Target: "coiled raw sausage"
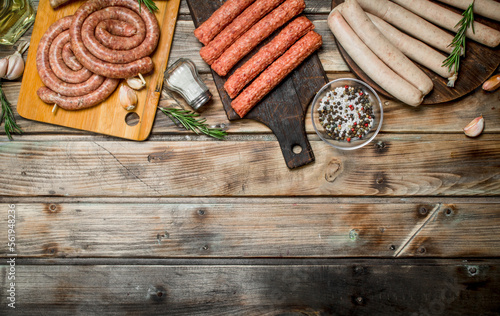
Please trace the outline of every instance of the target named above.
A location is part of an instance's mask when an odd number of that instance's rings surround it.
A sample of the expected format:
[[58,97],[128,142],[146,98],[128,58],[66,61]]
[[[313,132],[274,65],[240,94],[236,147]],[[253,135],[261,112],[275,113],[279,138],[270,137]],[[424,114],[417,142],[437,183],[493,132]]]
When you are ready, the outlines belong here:
[[97,105],[111,95],[116,88],[119,82],[119,79],[107,78],[99,88],[92,92],[86,95],[74,97],[65,97],[58,94],[51,90],[46,87],[42,87],[38,89],[37,94],[43,102],[50,104],[56,104],[60,107],[67,110],[79,110]]
[[[133,0],[90,0],[83,4],[75,13],[73,22],[70,29],[71,42],[74,54],[82,65],[95,73],[106,77],[115,78],[126,78],[135,76],[140,73],[145,74],[153,70],[154,66],[152,60],[148,55],[154,51],[158,43],[160,33],[158,23],[154,14],[145,9],[140,10],[138,2]],[[113,51],[103,45],[94,39],[90,31],[84,27],[84,22],[93,13],[104,9],[104,12],[97,14],[98,25],[100,17],[107,16],[113,16],[113,19],[125,20],[128,23],[129,14],[125,19],[123,14],[117,12],[122,12],[122,7],[134,12],[140,16],[144,23],[146,32],[145,37],[141,44],[137,47],[130,50],[122,51]],[[144,35],[138,27],[136,35],[140,36]],[[93,53],[85,46],[92,45]]]
[[42,87],[38,89],[37,93],[41,100],[50,104],[57,104],[58,106],[67,110],[77,110],[89,107],[98,104],[109,96],[115,89],[118,84],[119,80],[107,78],[94,74],[80,64],[73,54],[69,41],[69,28],[73,19],[71,15],[56,22],[50,26],[40,41],[37,52],[36,61],[37,67],[41,80],[48,87]]
[[[53,42],[58,36],[68,30],[72,21],[72,17],[68,16],[52,24],[46,32],[41,38],[37,52],[36,60],[38,72],[43,83],[52,90],[64,96],[81,96],[89,93],[97,89],[103,82],[105,78],[101,76],[93,74],[85,81],[77,83],[69,83],[59,78],[53,70],[50,60],[51,59],[57,63],[64,60],[57,55],[60,51],[62,55],[62,50],[52,50],[53,55],[50,59],[50,49]],[[64,40],[64,35],[62,35],[60,39]],[[66,72],[71,70],[67,67]]]

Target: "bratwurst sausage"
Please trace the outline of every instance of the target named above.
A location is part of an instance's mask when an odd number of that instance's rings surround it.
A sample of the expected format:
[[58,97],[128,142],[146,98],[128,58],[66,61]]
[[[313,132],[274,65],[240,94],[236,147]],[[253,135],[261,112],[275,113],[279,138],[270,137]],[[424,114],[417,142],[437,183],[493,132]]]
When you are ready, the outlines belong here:
[[[151,58],[147,56],[154,51],[158,43],[160,33],[158,23],[154,14],[145,9],[140,10],[138,2],[134,0],[89,0],[82,5],[75,13],[73,22],[70,29],[70,33],[73,52],[83,66],[95,73],[106,77],[115,78],[126,78],[147,73],[153,70],[154,66]],[[86,43],[84,41],[84,35],[87,41],[91,36],[86,29],[84,33],[84,22],[94,12],[107,8],[112,7],[109,11],[115,12],[119,10],[115,7],[124,7],[133,11],[141,17],[144,23],[146,31],[145,39],[135,51],[126,51],[130,53],[118,53],[122,61],[131,59],[123,55],[130,55],[133,61],[122,63],[116,63],[109,61],[113,58],[105,48],[103,55],[95,55],[85,46],[89,43],[92,43],[92,39]],[[116,19],[122,20],[123,16],[116,13]],[[137,33],[141,33],[138,29]]]
[[[426,0],[392,0],[395,2],[416,14],[437,25],[454,32],[457,32],[459,27],[459,23],[463,16],[439,5]],[[496,30],[478,22],[473,22],[473,27],[466,29],[466,36],[475,41],[490,47],[497,47],[500,43],[500,32]]]
[[343,3],[335,8],[340,12],[350,26],[359,37],[373,53],[395,72],[404,79],[416,87],[425,95],[429,93],[433,87],[433,83],[431,79],[386,38],[372,22],[360,6],[356,0],[347,0]]
[[423,101],[423,96],[422,92],[398,75],[380,60],[361,40],[344,19],[340,12],[334,9],[330,14],[328,18],[328,26],[338,41],[354,61],[368,76],[385,90],[396,98],[410,105],[415,106],[419,105]]
[[388,0],[358,0],[358,2],[364,10],[382,19],[408,34],[444,52],[451,53],[454,48],[448,45],[452,42],[454,37],[450,34],[422,18],[408,10]]

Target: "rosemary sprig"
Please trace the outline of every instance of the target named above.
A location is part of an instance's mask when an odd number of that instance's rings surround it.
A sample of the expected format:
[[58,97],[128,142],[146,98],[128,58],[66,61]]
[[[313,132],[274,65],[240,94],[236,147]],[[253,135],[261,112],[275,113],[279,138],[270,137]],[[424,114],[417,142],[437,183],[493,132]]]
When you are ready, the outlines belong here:
[[154,0],[137,0],[139,4],[139,8],[141,11],[141,5],[142,3],[148,8],[150,12],[158,11],[158,7],[156,5],[153,1]]
[[206,123],[206,119],[200,118],[198,113],[176,108],[161,108],[159,109],[175,123],[179,122],[185,129],[193,131],[197,134],[202,133],[214,138],[219,139],[223,139],[227,134],[224,130],[209,127]]
[[[443,61],[443,66],[448,67],[449,71],[458,74],[460,63],[460,58],[463,52],[465,58],[466,32],[469,27],[472,27],[473,32],[475,33],[473,24],[474,18],[473,10],[474,0],[462,14],[462,19],[454,27],[460,26],[452,42],[449,46],[453,47],[453,49],[449,56]],[[454,86],[454,79],[452,83],[449,82],[448,86]]]
[[7,99],[3,91],[1,80],[0,83],[0,100],[2,111],[0,117],[0,125],[5,119],[4,129],[5,127],[5,132],[9,139],[13,140],[11,133],[22,134],[22,130],[17,124],[14,117],[11,107],[11,105]]

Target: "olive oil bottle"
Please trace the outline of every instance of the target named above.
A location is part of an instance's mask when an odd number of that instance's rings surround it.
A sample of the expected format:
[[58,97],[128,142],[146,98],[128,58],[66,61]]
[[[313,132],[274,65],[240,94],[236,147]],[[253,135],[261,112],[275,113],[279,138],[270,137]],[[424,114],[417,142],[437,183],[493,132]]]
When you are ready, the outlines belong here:
[[34,22],[36,12],[34,9],[30,0],[0,0],[0,44],[7,45],[13,45]]

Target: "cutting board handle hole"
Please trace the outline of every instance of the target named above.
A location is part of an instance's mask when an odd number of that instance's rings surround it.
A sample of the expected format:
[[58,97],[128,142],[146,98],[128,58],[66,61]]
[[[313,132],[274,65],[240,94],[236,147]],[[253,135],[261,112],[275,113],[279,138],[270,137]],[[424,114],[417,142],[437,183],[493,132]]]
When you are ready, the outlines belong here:
[[126,124],[130,126],[134,126],[138,124],[140,120],[140,118],[138,114],[134,112],[130,112],[125,116],[125,120]]
[[297,144],[296,144],[292,146],[292,152],[295,154],[300,154],[302,151],[303,150],[301,146]]

